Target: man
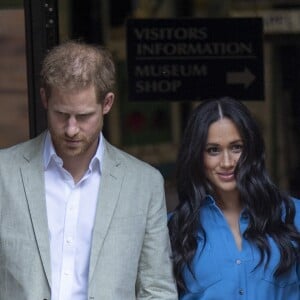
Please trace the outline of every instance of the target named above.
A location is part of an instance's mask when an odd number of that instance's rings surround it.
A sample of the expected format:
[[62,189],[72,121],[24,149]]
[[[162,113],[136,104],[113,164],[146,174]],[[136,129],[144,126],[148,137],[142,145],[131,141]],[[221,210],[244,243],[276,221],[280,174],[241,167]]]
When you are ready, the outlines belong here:
[[115,68],[110,53],[103,48],[72,41],[68,41],[54,48],[46,56],[43,62],[41,74],[41,99],[47,112],[48,130],[32,140],[0,151],[0,298],[4,300],[14,299],[19,300],[87,300],[178,299],[172,271],[162,176],[157,170],[110,145],[102,135],[103,117],[110,111],[114,100]]

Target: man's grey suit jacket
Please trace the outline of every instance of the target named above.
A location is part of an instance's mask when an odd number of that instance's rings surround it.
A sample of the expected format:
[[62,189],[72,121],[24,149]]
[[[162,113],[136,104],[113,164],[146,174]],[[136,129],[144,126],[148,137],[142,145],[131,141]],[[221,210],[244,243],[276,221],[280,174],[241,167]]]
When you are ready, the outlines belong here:
[[[88,300],[92,300],[177,299],[177,293],[172,273],[166,211],[162,177],[159,172],[150,166],[115,148],[104,140],[105,148],[99,195],[94,228],[90,262]],[[34,139],[9,148],[0,150],[0,300],[51,300],[51,276],[50,257],[42,155],[45,132]],[[86,194],[86,201],[90,198]]]

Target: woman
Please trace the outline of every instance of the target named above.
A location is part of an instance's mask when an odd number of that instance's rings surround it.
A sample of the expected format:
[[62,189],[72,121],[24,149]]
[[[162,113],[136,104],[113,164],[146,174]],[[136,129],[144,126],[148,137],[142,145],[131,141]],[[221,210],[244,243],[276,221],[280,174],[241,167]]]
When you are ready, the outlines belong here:
[[300,300],[299,280],[300,276],[299,258],[300,238],[300,202],[284,194],[274,185],[266,171],[265,162],[264,142],[258,127],[246,106],[240,102],[230,98],[205,101],[194,111],[186,127],[178,157],[177,179],[179,204],[168,220],[174,261],[174,269],[181,300],[247,300]]

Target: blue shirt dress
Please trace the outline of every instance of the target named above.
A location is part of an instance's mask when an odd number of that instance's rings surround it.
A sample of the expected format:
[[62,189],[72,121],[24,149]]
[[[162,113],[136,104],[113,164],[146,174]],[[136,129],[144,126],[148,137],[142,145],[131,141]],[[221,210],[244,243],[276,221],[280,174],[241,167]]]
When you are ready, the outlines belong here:
[[[289,272],[277,278],[272,277],[279,259],[279,252],[273,240],[269,239],[271,250],[271,256],[267,269],[264,268],[264,263],[257,268],[255,268],[260,259],[260,255],[258,249],[243,238],[241,251],[237,247],[234,238],[227,222],[222,212],[216,204],[213,198],[207,196],[207,201],[201,212],[201,221],[208,237],[204,249],[202,249],[203,239],[199,233],[198,238],[198,247],[192,263],[192,268],[194,271],[194,277],[186,266],[183,275],[186,284],[189,291],[185,292],[180,295],[179,299],[184,300],[300,300],[300,269],[299,265],[294,265]],[[244,233],[248,225],[248,215],[244,212],[241,213],[239,222],[241,234]],[[300,228],[300,200],[293,199],[296,207],[296,215],[295,222],[298,229]]]

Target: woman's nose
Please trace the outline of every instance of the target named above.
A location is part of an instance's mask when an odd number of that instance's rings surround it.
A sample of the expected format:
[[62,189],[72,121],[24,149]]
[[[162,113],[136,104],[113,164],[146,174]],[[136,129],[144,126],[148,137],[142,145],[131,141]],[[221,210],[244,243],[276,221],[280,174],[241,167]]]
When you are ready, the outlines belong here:
[[221,162],[221,166],[227,168],[232,167],[234,164],[234,159],[232,155],[229,151],[224,151],[223,155],[222,156]]

